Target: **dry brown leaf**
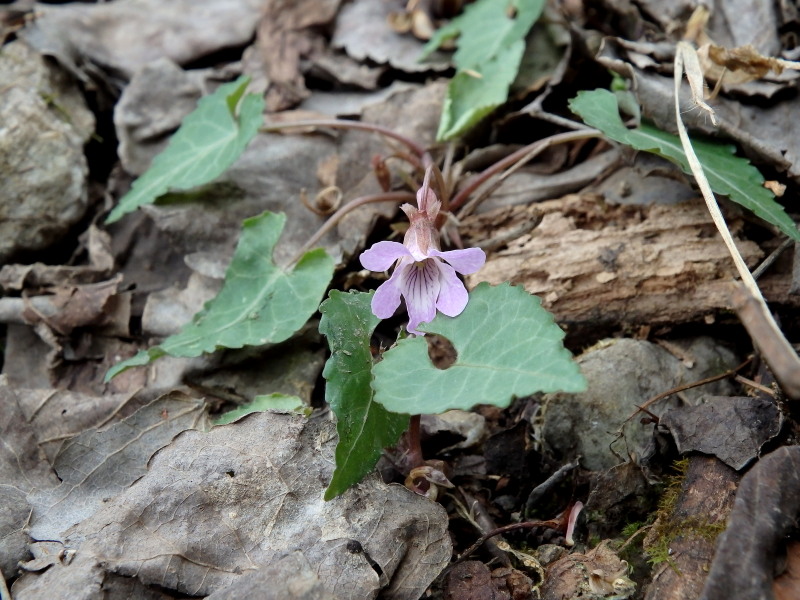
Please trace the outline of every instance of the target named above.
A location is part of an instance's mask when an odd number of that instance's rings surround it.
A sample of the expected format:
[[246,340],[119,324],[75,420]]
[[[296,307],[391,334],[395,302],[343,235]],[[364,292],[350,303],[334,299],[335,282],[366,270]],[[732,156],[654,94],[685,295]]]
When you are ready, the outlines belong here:
[[725,532],[717,540],[717,551],[701,596],[701,600],[727,600],[737,598],[752,600],[773,599],[772,584],[777,557],[788,533],[795,527],[800,509],[800,446],[785,446],[764,457],[742,478]]
[[[74,567],[87,577],[96,577],[95,564],[100,563],[104,571],[138,579],[142,583],[193,595],[220,593],[250,572],[257,578],[258,569],[276,564],[282,557],[299,552],[328,591],[338,598],[374,598],[382,588],[382,598],[416,600],[451,558],[447,515],[442,507],[395,485],[387,486],[372,476],[333,501],[325,502],[322,495],[333,469],[333,454],[336,438],[333,422],[261,412],[208,432],[186,431],[151,459],[147,473],[129,488],[101,505],[100,509],[68,532],[68,544],[77,550],[73,565],[37,577],[53,585]],[[292,581],[273,581],[278,590]]]
[[783,415],[773,401],[749,397],[708,397],[698,406],[684,406],[670,411],[661,417],[659,425],[669,429],[675,440],[679,452],[685,454],[693,451],[715,456],[733,469],[740,470],[758,456],[762,446],[777,435],[783,423]]
[[32,491],[28,497],[33,509],[30,527],[31,537],[41,540],[63,540],[62,532],[91,515],[111,499],[124,491],[145,473],[148,461],[155,452],[169,443],[175,435],[188,429],[206,426],[205,403],[179,392],[173,392],[154,401],[127,418],[101,430],[96,429],[88,430],[65,442],[55,457],[53,467],[62,483],[56,487]]
[[77,76],[87,80],[89,76],[102,77],[101,70],[92,65],[101,65],[127,80],[138,70],[151,61],[165,56],[181,66],[208,56],[220,50],[244,45],[253,37],[262,2],[258,0],[205,0],[201,11],[194,0],[123,0],[114,2],[94,4],[72,3],[61,5],[41,5],[34,20],[19,34],[40,51],[55,56]]
[[8,384],[5,376],[0,376],[0,401],[3,417],[0,423],[0,504],[3,508],[0,512],[0,576],[11,578],[16,571],[18,561],[27,557],[29,539],[25,529],[31,514],[31,508],[26,497],[32,491],[53,488],[59,484],[57,478],[39,452],[36,436],[19,405],[15,392]]

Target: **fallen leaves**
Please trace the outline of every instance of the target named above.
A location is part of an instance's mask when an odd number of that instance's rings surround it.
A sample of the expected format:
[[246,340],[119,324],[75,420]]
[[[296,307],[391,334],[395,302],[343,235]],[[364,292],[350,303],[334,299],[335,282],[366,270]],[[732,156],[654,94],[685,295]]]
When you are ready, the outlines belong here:
[[[324,589],[340,598],[373,598],[382,587],[384,598],[416,599],[451,558],[446,515],[441,507],[398,486],[387,486],[372,478],[329,503],[321,498],[331,471],[335,434],[332,423],[298,416],[261,412],[207,432],[186,431],[151,459],[146,473],[130,487],[107,500],[97,511],[67,532],[66,543],[77,550],[72,565],[38,576],[52,583],[55,575],[66,586],[82,580],[89,587],[99,568],[105,573],[121,575],[190,595],[226,594],[228,585],[249,585],[243,577],[258,578],[261,567],[276,577],[269,588],[280,597],[291,597],[294,580],[283,569],[308,563]],[[278,567],[276,563],[286,556],[293,557]],[[316,585],[313,578],[305,584],[312,588]]]

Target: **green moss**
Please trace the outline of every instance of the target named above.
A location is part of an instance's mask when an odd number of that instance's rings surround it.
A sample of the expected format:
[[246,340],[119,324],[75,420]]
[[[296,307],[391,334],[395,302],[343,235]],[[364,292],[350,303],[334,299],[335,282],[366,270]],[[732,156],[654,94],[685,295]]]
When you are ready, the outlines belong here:
[[681,519],[676,519],[674,513],[688,469],[689,459],[683,459],[674,464],[675,474],[668,478],[665,489],[659,501],[654,528],[650,539],[655,541],[647,545],[644,549],[649,558],[648,563],[654,566],[666,562],[675,570],[679,572],[674,562],[670,556],[670,547],[677,538],[697,537],[712,542],[725,528],[725,522],[711,523],[704,519],[697,517],[692,517]]

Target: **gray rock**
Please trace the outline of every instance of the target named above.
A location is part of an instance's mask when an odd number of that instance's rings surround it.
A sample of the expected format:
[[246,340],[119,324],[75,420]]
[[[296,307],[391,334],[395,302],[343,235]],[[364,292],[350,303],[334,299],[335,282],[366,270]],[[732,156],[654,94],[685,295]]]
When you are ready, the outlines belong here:
[[18,251],[43,249],[63,236],[85,213],[88,206],[86,180],[88,169],[82,147],[94,130],[94,117],[87,108],[77,87],[65,74],[47,63],[25,43],[17,41],[3,47],[0,53],[0,79],[3,83],[3,92],[0,96],[0,262],[5,262]]
[[[587,392],[573,395],[555,394],[549,396],[544,415],[543,435],[546,445],[563,460],[572,460],[580,455],[582,466],[590,470],[607,469],[621,462],[611,449],[612,444],[617,454],[636,461],[643,456],[652,437],[653,424],[642,424],[639,417],[632,418],[624,427],[624,437],[616,442],[617,432],[631,413],[652,397],[676,387],[724,372],[738,364],[736,355],[707,338],[697,338],[680,342],[681,359],[654,343],[629,339],[615,340],[583,354],[578,360],[589,384]],[[730,384],[725,380],[681,392],[681,398],[695,405],[704,394],[730,395]],[[680,402],[673,397],[647,408],[659,417]]]

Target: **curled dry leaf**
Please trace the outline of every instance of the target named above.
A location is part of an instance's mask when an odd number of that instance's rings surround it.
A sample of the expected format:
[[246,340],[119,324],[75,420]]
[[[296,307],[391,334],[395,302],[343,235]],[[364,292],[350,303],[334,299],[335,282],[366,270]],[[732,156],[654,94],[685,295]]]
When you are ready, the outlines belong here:
[[695,451],[716,456],[735,470],[741,469],[758,456],[761,446],[778,434],[783,422],[782,414],[773,401],[750,397],[709,397],[699,406],[684,406],[670,411],[662,417],[659,424],[669,429],[674,437],[679,452],[684,453]]
[[194,0],[174,0],[168,3],[157,0],[123,0],[118,2],[94,4],[70,3],[63,5],[41,5],[36,20],[31,20],[20,35],[42,52],[55,56],[77,76],[87,80],[87,70],[96,77],[101,71],[91,65],[101,65],[127,79],[146,63],[165,56],[182,65],[209,56],[220,50],[243,45],[253,38],[262,2],[255,0],[206,0],[199,11]]
[[[419,61],[423,44],[411,35],[397,33],[390,21],[391,14],[402,10],[404,3],[398,0],[375,2],[371,0],[357,0],[344,6],[337,17],[332,43],[333,47],[342,48],[350,56],[359,60],[370,60],[380,64],[388,64],[397,69],[411,73],[430,71],[443,71],[449,67],[449,61],[443,53],[434,53],[424,62]],[[408,25],[409,29],[425,29],[419,23],[415,24],[412,19]]]

